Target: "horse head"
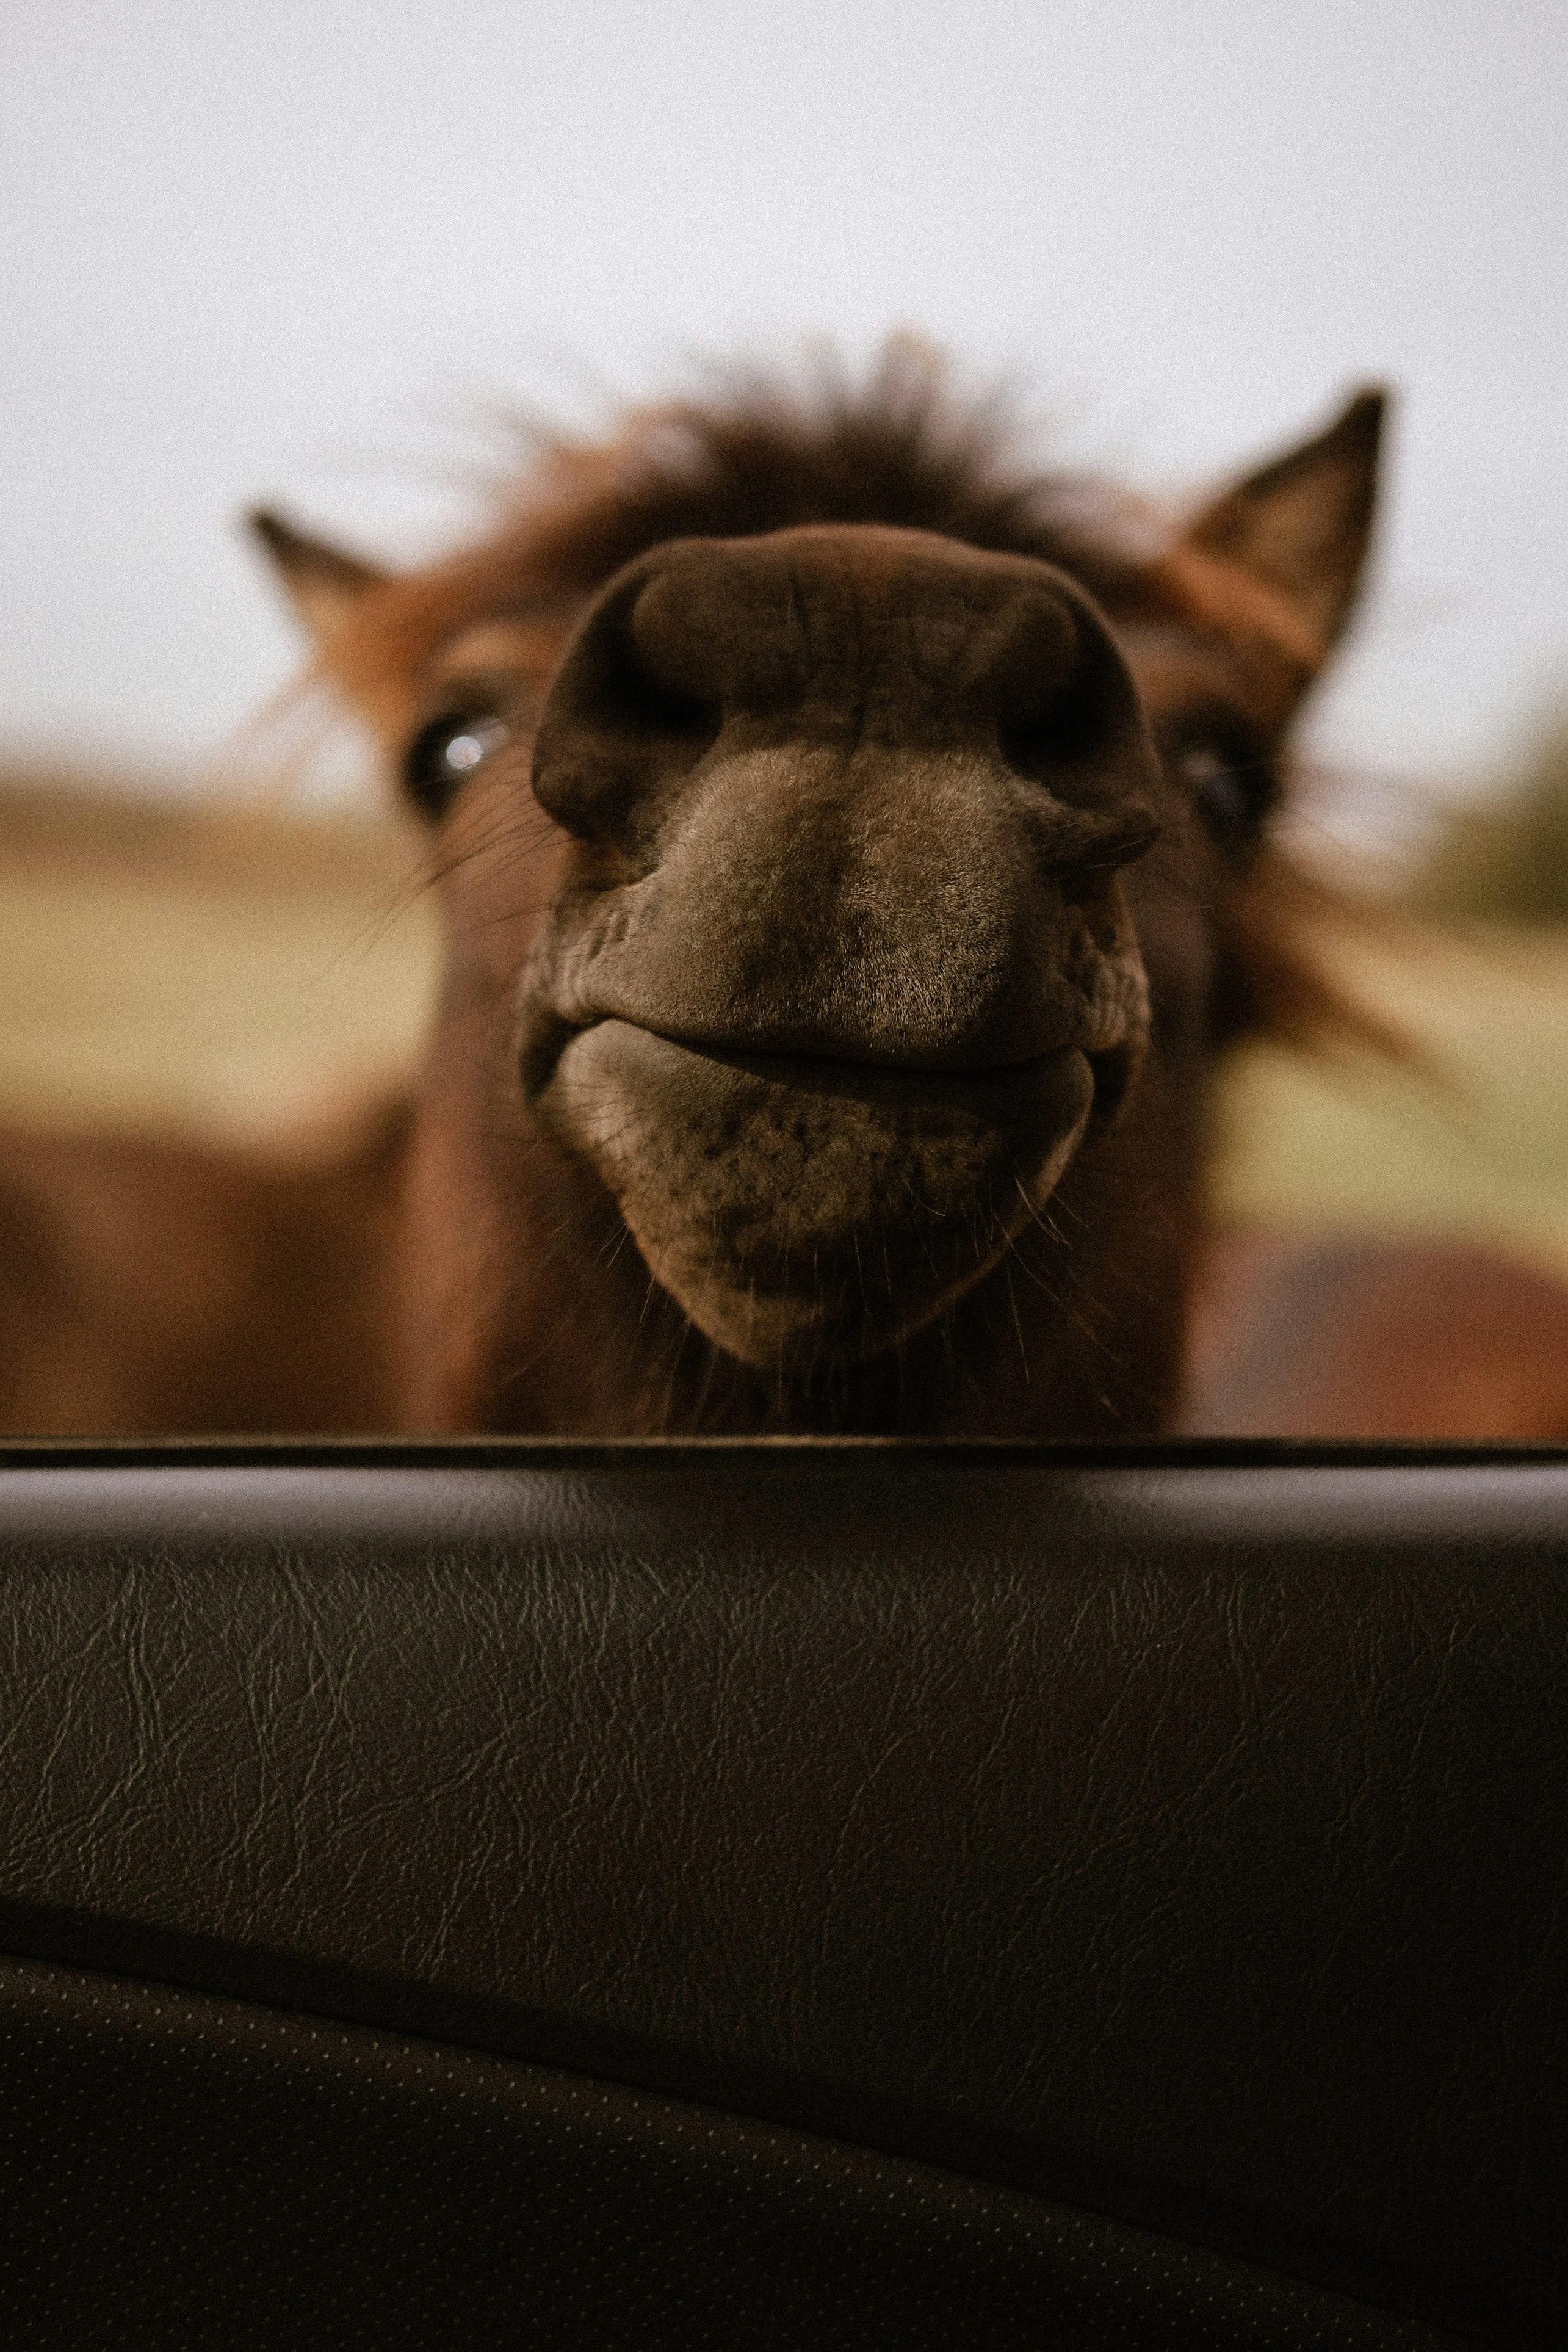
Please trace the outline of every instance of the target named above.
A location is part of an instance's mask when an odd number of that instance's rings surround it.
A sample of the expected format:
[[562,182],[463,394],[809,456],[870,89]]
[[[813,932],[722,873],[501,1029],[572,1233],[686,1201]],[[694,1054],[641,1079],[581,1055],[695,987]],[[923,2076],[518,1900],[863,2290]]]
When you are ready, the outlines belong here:
[[[453,950],[410,1201],[423,1353],[449,1366],[442,1417],[538,1423],[542,1385],[577,1386],[589,1425],[1145,1425],[1168,1410],[1212,1045],[1281,972],[1262,857],[1286,724],[1344,622],[1366,545],[1380,403],[1364,394],[1324,434],[1223,494],[1161,547],[1114,547],[984,481],[933,516],[930,449],[875,499],[810,484],[810,426],[796,421],[789,495],[758,489],[734,415],[697,446],[653,432],[573,474],[475,551],[396,580],[270,520],[262,528],[337,674],[377,719],[438,832]],[[666,1360],[666,1403],[651,1415],[606,1366],[634,1351],[651,1304]],[[528,1349],[554,1313],[560,1335],[548,1372]],[[914,1405],[946,1365],[947,1406]]]

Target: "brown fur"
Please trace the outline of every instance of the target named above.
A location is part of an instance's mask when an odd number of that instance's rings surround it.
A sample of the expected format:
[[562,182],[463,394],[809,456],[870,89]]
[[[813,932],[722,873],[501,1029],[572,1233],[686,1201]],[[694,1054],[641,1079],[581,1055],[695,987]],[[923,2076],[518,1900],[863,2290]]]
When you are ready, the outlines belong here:
[[336,1165],[297,1170],[270,1168],[237,1152],[150,1142],[8,1134],[0,1146],[0,1428],[31,1433],[369,1431],[390,1425],[397,1407],[389,1378],[384,1278],[397,1169],[406,1142],[407,1114],[395,1111]]
[[1346,1240],[1298,1243],[1232,1236],[1211,1246],[1199,1279],[1186,1420],[1193,1431],[1219,1435],[1379,1439],[1568,1439],[1568,1285],[1486,1252],[1445,1243],[1380,1244]]
[[[392,579],[269,518],[261,530],[319,640],[323,669],[373,719],[394,758],[442,710],[501,712],[507,735],[457,795],[432,845],[452,939],[442,1023],[406,1147],[372,1152],[331,1198],[283,1209],[214,1166],[214,1256],[235,1255],[233,1283],[141,1285],[112,1381],[48,1371],[48,1330],[102,1331],[59,1189],[35,1176],[24,1274],[35,1370],[13,1384],[12,1425],[293,1425],[601,1431],[821,1429],[1120,1435],[1165,1426],[1176,1410],[1211,1054],[1241,1025],[1312,1034],[1336,1017],[1288,870],[1249,819],[1202,820],[1204,792],[1241,796],[1265,771],[1352,604],[1369,526],[1379,404],[1364,396],[1325,435],[1222,497],[1161,545],[1132,503],[1011,464],[998,416],[956,406],[925,353],[898,345],[864,392],[743,386],[727,400],[646,410],[606,446],[552,445],[489,540],[424,572]],[[1096,751],[1045,741],[1038,789],[995,753],[1027,680],[1009,646],[1071,643]],[[690,715],[713,681],[739,749],[710,791]],[[309,1294],[344,1336],[290,1374],[278,1334]],[[695,700],[621,711],[627,659],[692,679]],[[131,1255],[153,1188],[130,1184],[131,1207],[85,1211]],[[619,908],[663,908],[632,957]],[[787,577],[804,602],[781,635],[771,618]],[[1061,1072],[1022,1108],[1041,1045]],[[617,650],[632,602],[642,615],[643,655]],[[1165,751],[1163,777],[1138,748],[1146,718]],[[776,780],[737,801],[729,771]],[[730,869],[760,823],[761,865]],[[757,1278],[779,1310],[746,1307]],[[386,1328],[385,1372],[364,1369]]]

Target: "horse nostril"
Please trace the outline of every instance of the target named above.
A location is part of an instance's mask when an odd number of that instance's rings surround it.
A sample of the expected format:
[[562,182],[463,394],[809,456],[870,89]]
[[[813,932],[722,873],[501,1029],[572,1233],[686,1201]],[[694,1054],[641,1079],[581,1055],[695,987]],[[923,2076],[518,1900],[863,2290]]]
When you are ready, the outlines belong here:
[[1092,752],[1103,730],[1103,714],[1097,698],[1083,679],[1076,677],[1046,699],[1026,695],[1010,709],[1004,708],[997,720],[998,748],[1008,767],[1027,780],[1053,787],[1065,771]]
[[1097,1128],[1112,1125],[1120,1111],[1140,1059],[1139,1047],[1128,1039],[1110,1048],[1086,1053],[1094,1087],[1091,1119]]
[[722,710],[672,676],[637,623],[650,586],[646,562],[612,583],[582,622],[552,684],[536,732],[533,777],[536,797],[567,830],[585,838],[642,830],[641,815],[663,791],[695,765],[717,737]]
[[1044,858],[1066,900],[1081,909],[1089,919],[1095,944],[1109,953],[1119,941],[1121,928],[1116,876],[1151,850],[1162,829],[1155,810],[1142,799],[1132,798],[1105,810],[1060,809],[1043,846]]
[[617,714],[624,724],[664,736],[710,742],[718,731],[722,716],[717,692],[704,691],[710,684],[700,665],[674,662],[657,628],[648,627],[651,607],[654,607],[657,581],[643,589],[626,616],[626,624],[615,646],[617,658],[606,680]]
[[1089,874],[1114,872],[1139,860],[1152,848],[1161,830],[1157,814],[1143,802],[1134,801],[1122,807],[1107,810],[1091,824],[1078,864]]
[[1057,646],[1020,634],[997,682],[996,739],[999,754],[1013,774],[1041,788],[1049,815],[1045,855],[1070,896],[1087,905],[1117,870],[1146,854],[1159,832],[1160,772],[1141,696],[1106,622],[1087,599],[1065,584],[1059,597],[1072,623],[1063,662]]

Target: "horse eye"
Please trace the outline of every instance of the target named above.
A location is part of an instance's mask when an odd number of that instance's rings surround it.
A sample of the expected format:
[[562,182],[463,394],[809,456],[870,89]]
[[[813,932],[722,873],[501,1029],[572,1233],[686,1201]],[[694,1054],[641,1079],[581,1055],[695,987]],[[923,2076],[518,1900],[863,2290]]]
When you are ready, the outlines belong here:
[[434,817],[445,813],[458,789],[482,762],[508,740],[510,729],[493,714],[448,711],[427,723],[413,739],[404,760],[404,782],[411,796],[426,814]]
[[1228,754],[1210,742],[1191,745],[1176,756],[1176,772],[1188,789],[1199,816],[1214,836],[1224,844],[1231,844],[1256,826],[1273,793],[1273,776],[1268,761],[1261,759],[1248,760]]

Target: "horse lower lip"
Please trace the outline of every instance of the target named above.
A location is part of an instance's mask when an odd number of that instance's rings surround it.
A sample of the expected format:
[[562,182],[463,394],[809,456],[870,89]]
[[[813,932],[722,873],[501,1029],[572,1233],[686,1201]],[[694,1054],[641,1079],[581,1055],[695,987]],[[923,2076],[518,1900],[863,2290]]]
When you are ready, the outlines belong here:
[[599,1173],[653,1276],[709,1339],[743,1360],[777,1367],[802,1349],[815,1362],[825,1348],[848,1360],[874,1353],[929,1321],[987,1274],[1049,1195],[1071,1159],[1092,1112],[1093,1084],[1087,1054],[1071,1045],[1020,1062],[956,1073],[691,1045],[625,1020],[609,1016],[579,1031],[565,1046],[537,1104],[545,1128]]

